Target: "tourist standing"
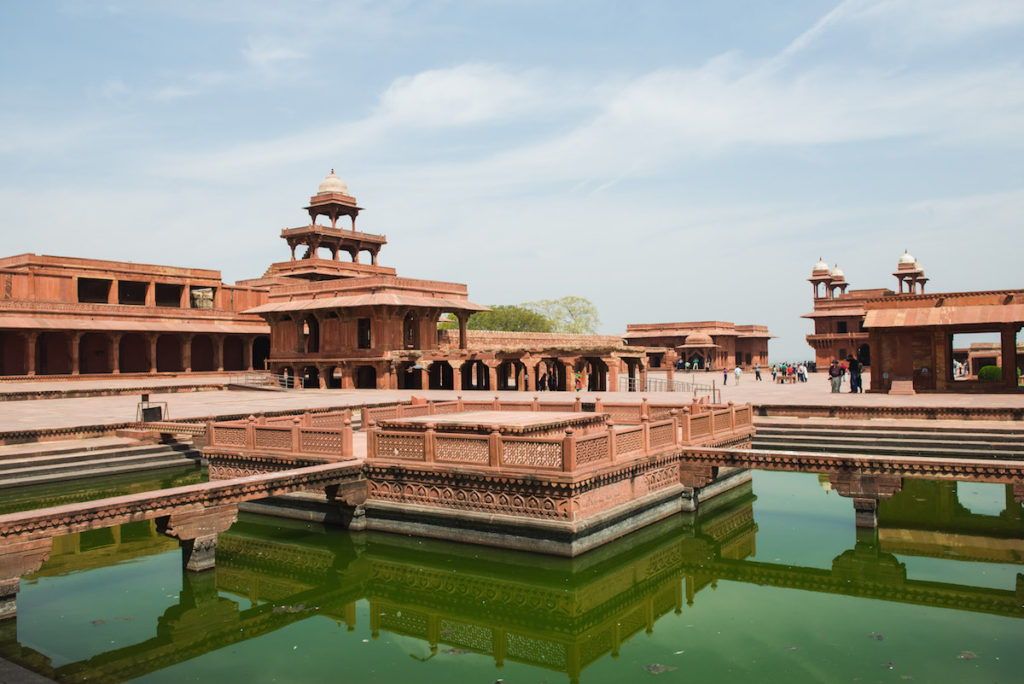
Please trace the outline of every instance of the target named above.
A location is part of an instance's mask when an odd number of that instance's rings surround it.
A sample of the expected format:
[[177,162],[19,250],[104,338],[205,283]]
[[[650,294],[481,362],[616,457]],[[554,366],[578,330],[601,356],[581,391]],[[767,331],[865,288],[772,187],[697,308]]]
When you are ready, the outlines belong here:
[[850,393],[858,393],[862,391],[861,381],[862,369],[860,362],[851,355],[847,358],[850,376]]
[[723,386],[727,385],[728,378],[729,374],[729,372],[727,368],[723,367]]
[[545,391],[547,386],[548,376],[546,372],[542,373],[538,380],[538,388],[537,386],[538,391]]
[[754,369],[755,375],[755,381],[762,381],[761,373],[760,372],[759,365],[755,365]]
[[831,393],[839,393],[841,390],[841,386],[843,374],[843,370],[835,359],[831,363],[828,374],[830,384],[831,384]]
[[797,371],[798,381],[802,383],[807,382],[807,367],[803,362],[798,365]]
[[740,384],[740,380],[742,372],[740,365],[737,364],[734,371],[735,377],[736,382],[734,383],[738,386]]
[[773,364],[770,369],[773,383],[776,382],[778,370],[777,369],[777,365]]

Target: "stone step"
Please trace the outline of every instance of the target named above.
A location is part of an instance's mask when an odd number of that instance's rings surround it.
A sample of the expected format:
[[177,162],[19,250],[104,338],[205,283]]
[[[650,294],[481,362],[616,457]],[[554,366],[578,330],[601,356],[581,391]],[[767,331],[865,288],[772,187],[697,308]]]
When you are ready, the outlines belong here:
[[143,445],[134,447],[91,450],[75,454],[55,454],[34,458],[8,459],[0,463],[0,488],[22,486],[50,482],[73,480],[78,478],[111,475],[143,470],[185,465],[197,465],[200,461],[200,453],[188,444],[173,443],[169,444]]
[[179,454],[193,450],[192,445],[175,442],[160,444],[142,444],[134,443],[124,446],[114,446],[73,452],[61,451],[49,454],[25,456],[18,458],[8,458],[0,460],[0,477],[10,472],[22,471],[28,469],[53,467],[83,462],[102,460],[114,460],[156,454],[156,455]]
[[866,442],[855,445],[839,445],[826,443],[767,438],[760,438],[755,435],[752,448],[785,451],[847,453],[854,454],[891,455],[903,455],[992,459],[1024,459],[1024,450],[1010,451],[1004,450],[980,449],[972,445],[948,446],[921,445],[908,442],[901,445],[883,445]]
[[754,425],[758,432],[776,432],[810,434],[827,433],[918,434],[929,433],[939,435],[954,435],[960,438],[970,438],[978,436],[1018,439],[1024,440],[1024,426],[1001,424],[997,427],[988,425],[983,421],[963,421],[956,424],[946,425],[929,421],[912,422],[895,420],[887,422],[865,421],[818,421],[798,420],[756,419]]
[[20,487],[43,484],[48,484],[95,477],[102,477],[149,470],[155,470],[188,466],[198,467],[199,460],[182,456],[174,459],[152,460],[148,462],[134,463],[117,462],[112,464],[107,461],[103,467],[87,468],[58,472],[50,472],[40,471],[35,474],[13,478],[0,477],[0,490],[8,488]]
[[137,445],[139,441],[125,437],[97,437],[85,439],[60,440],[19,444],[0,445],[0,463],[10,458],[18,458],[34,456],[91,451],[111,448],[117,446],[130,446]]
[[841,445],[871,445],[886,446],[915,445],[923,448],[960,447],[975,449],[989,449],[995,451],[1024,451],[1024,440],[969,439],[954,439],[947,435],[939,436],[921,436],[913,435],[901,436],[889,434],[881,435],[846,434],[840,432],[828,434],[812,434],[776,432],[769,433],[758,431],[755,439],[818,444],[824,446],[833,445],[837,448]]

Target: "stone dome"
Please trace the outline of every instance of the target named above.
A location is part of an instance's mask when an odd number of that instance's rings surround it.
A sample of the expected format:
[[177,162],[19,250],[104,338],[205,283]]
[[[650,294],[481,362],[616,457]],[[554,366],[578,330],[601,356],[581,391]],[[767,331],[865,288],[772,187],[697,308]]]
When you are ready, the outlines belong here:
[[320,184],[318,188],[317,195],[332,194],[338,194],[349,195],[347,185],[339,178],[335,174],[332,168],[330,173]]
[[687,346],[715,346],[712,337],[704,333],[695,332],[686,336],[684,343]]
[[812,272],[827,271],[829,270],[829,266],[823,259],[819,257],[819,259],[812,269]]
[[831,270],[830,275],[834,278],[845,278],[844,273],[837,265]]
[[905,250],[904,254],[899,258],[898,265],[912,265],[916,263],[916,259]]

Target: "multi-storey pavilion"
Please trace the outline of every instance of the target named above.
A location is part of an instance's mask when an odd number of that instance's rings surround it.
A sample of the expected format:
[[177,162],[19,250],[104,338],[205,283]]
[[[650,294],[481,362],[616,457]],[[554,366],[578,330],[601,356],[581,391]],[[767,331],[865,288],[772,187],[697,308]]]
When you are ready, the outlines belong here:
[[[895,276],[900,284],[898,292],[886,288],[846,291],[845,275],[836,267],[831,270],[821,259],[813,268],[810,280],[814,288],[814,311],[804,317],[814,320],[815,332],[806,338],[815,351],[818,364],[827,366],[832,359],[844,361],[851,355],[871,367],[871,391],[911,392],[916,391],[1015,391],[1018,386],[1016,369],[1023,365],[1018,352],[1017,336],[1024,322],[1024,290],[1006,290],[923,294],[927,281],[920,263],[906,251],[899,259]],[[1002,368],[1002,381],[983,382],[974,377],[954,377],[954,334],[988,333],[999,336],[1000,343],[988,345],[988,357],[999,356],[991,363]],[[967,350],[960,352],[966,361]]]
[[24,254],[0,259],[0,376],[62,375],[216,371],[261,368],[269,352],[268,326],[258,317],[240,312],[264,301],[266,288],[224,285],[218,271],[65,257]]
[[[301,379],[304,386],[353,388],[536,389],[536,379],[545,374],[554,379],[551,388],[571,389],[570,374],[580,373],[584,388],[606,391],[622,369],[633,375],[644,372],[643,351],[626,349],[619,338],[597,339],[525,338],[494,340],[476,339],[473,345],[465,327],[470,314],[487,308],[470,301],[464,284],[398,277],[394,269],[377,264],[377,254],[386,241],[383,235],[354,232],[355,219],[360,210],[345,184],[332,173],[322,183],[308,205],[311,224],[281,232],[292,252],[290,261],[273,264],[263,277],[243,284],[270,286],[268,301],[245,312],[262,316],[271,327],[270,369],[277,373]],[[449,331],[438,331],[438,320],[449,314],[458,322],[458,344],[452,342]],[[339,217],[350,216],[353,228],[338,227]],[[359,263],[358,256],[363,250],[371,254],[371,264]],[[319,215],[331,218],[330,227],[316,224]],[[327,248],[331,258],[321,258],[317,251]],[[348,253],[352,261],[342,260],[339,255]]]

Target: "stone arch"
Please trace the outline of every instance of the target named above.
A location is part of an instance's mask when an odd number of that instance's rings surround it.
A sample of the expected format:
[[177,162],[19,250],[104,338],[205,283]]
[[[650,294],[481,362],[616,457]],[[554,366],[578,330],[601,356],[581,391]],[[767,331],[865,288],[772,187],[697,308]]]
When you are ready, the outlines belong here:
[[149,360],[148,343],[144,336],[138,333],[125,333],[119,342],[118,365],[121,373],[135,373],[148,372],[150,368]]
[[191,367],[194,372],[212,371],[216,370],[214,355],[214,343],[212,339],[209,335],[196,335],[192,338],[191,345]]
[[598,357],[587,357],[584,360],[587,377],[586,380],[586,390],[593,392],[608,392],[609,370],[607,363],[602,359]]
[[342,367],[338,366],[331,366],[326,369],[325,377],[326,387],[330,389],[342,389],[342,380],[344,371]]
[[79,357],[80,373],[86,374],[109,373],[113,371],[110,365],[111,340],[107,334],[92,332],[83,334],[79,341]]
[[[520,359],[505,359],[499,365],[497,369],[497,390],[506,391],[525,390],[525,375],[528,371],[525,364]],[[520,382],[520,378],[523,378],[523,383]]]
[[398,389],[423,389],[422,384],[422,372],[421,368],[414,368],[414,366],[419,366],[418,362],[406,361],[396,365],[396,373]]
[[182,361],[181,339],[179,335],[175,334],[164,334],[157,337],[156,352],[156,368],[158,372],[174,372],[183,370]]
[[355,385],[356,389],[375,389],[377,385],[377,370],[372,366],[366,365],[356,367],[354,374]]

